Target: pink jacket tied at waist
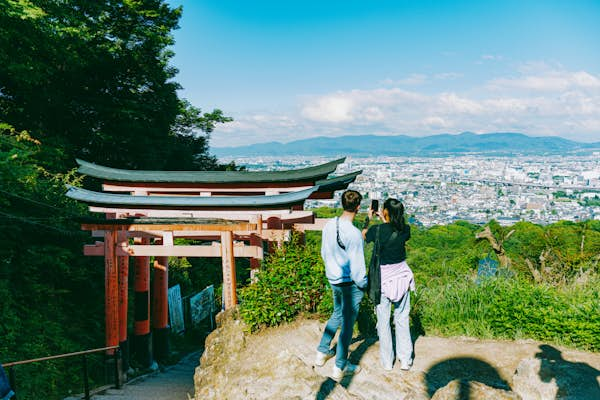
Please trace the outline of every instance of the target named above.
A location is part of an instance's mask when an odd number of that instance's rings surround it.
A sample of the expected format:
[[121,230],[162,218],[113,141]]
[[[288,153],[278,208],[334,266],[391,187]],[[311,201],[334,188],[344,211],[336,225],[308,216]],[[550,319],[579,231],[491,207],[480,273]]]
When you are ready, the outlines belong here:
[[381,288],[382,294],[392,302],[396,302],[402,299],[409,289],[413,291],[415,290],[415,285],[413,273],[406,261],[394,264],[389,264],[381,265]]

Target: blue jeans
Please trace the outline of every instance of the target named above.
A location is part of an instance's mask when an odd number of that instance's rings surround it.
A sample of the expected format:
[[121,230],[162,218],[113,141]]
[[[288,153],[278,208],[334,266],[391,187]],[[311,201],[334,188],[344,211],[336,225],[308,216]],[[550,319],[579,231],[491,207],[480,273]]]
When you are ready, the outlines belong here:
[[[407,291],[401,300],[394,303],[394,319],[396,342],[396,350],[398,361],[409,363],[412,361],[412,354],[413,348],[409,325],[410,301],[410,291]],[[383,368],[388,369],[392,369],[394,357],[394,353],[390,323],[390,319],[391,301],[382,294],[380,304],[375,307],[377,319],[377,330],[379,338],[380,358]]]
[[317,349],[320,353],[333,354],[330,348],[331,342],[337,331],[341,326],[341,330],[337,344],[335,365],[342,370],[346,364],[348,356],[348,350],[352,336],[354,323],[358,314],[359,306],[364,294],[365,293],[354,284],[347,286],[341,286],[331,285],[333,296],[333,312],[327,323],[320,343]]

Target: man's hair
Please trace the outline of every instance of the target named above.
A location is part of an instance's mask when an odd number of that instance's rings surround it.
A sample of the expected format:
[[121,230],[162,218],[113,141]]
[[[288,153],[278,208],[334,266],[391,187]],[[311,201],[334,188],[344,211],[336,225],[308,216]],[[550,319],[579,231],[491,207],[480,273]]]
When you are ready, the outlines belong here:
[[362,196],[359,192],[352,190],[346,190],[342,195],[341,199],[342,203],[342,206],[345,211],[351,212],[355,212],[357,208],[362,200]]

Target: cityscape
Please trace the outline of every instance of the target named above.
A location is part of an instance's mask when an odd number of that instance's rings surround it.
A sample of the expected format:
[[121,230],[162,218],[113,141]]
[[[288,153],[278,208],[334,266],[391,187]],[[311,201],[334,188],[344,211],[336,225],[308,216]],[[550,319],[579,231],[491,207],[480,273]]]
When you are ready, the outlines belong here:
[[[577,222],[592,219],[600,220],[600,153],[596,152],[590,155],[492,157],[480,155],[467,155],[435,158],[405,157],[375,157],[361,158],[349,157],[335,171],[339,175],[359,170],[363,171],[349,188],[357,190],[369,199],[385,200],[388,196],[402,199],[412,223],[426,227],[448,224],[461,219],[476,224],[484,224],[493,219],[504,225],[511,225],[522,220],[544,225],[564,220]],[[322,157],[263,157],[220,159],[227,162],[234,161],[239,166],[244,166],[249,170],[276,170],[300,168],[325,162],[330,160]],[[306,205],[307,209],[324,206],[340,207],[340,193],[332,200],[311,200]],[[364,208],[370,204],[365,200]]]

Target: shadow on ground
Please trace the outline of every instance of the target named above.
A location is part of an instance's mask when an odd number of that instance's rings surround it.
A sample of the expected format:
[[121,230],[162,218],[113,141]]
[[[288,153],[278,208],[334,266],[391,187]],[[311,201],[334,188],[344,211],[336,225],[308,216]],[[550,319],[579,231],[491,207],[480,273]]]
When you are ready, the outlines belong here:
[[540,352],[534,356],[541,360],[539,375],[541,381],[547,383],[554,380],[558,389],[556,399],[566,397],[571,398],[594,399],[600,399],[600,386],[597,379],[600,375],[600,371],[592,367],[586,363],[578,362],[571,362],[564,359],[561,352],[552,346],[544,344],[539,346]]
[[479,382],[493,388],[507,390],[511,390],[509,384],[501,377],[496,369],[486,362],[475,358],[462,357],[458,358],[453,358],[442,361],[434,365],[425,372],[425,381],[427,388],[427,392],[430,397],[434,395],[436,391],[444,387],[449,383],[458,379],[460,388],[457,399],[470,399],[470,390],[471,382]]

